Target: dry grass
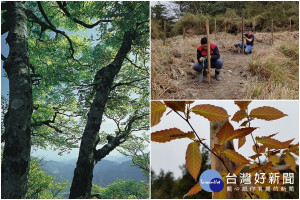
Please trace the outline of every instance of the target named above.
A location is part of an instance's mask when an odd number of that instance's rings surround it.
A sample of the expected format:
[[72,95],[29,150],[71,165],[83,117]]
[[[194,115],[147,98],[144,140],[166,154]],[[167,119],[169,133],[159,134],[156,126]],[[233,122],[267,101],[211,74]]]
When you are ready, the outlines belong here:
[[299,64],[298,60],[299,56],[298,37],[298,34],[294,32],[293,33],[287,32],[283,32],[281,33],[276,33],[274,45],[267,48],[256,49],[259,53],[256,57],[249,62],[249,70],[253,76],[249,83],[247,85],[247,94],[246,98],[255,99],[298,99],[299,93]]
[[[248,64],[239,60],[238,56],[234,56],[235,50],[234,45],[241,37],[225,33],[219,33],[217,36],[217,44],[221,52],[221,56],[231,57],[230,63],[241,67],[244,71],[248,71],[245,79],[247,82],[244,98],[259,99],[298,99],[299,79],[298,59],[299,55],[298,44],[298,32],[282,32],[278,33],[274,33],[274,45],[270,46],[270,33],[256,33],[255,36],[256,37],[254,53],[247,57]],[[167,39],[167,45],[163,46],[162,40],[158,40],[152,39],[151,44],[151,99],[166,99],[171,96],[174,97],[178,94],[178,99],[180,99],[180,93],[184,93],[183,80],[198,76],[192,68],[196,60],[196,49],[202,36],[188,36],[184,41],[181,35]],[[212,34],[212,42],[214,42],[214,35]],[[186,85],[187,90],[190,87]]]

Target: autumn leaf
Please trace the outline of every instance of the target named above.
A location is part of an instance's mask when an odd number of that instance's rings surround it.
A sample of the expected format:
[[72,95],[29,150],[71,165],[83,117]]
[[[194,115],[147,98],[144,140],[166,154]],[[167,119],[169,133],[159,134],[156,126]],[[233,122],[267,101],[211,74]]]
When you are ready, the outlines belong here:
[[290,141],[282,142],[281,142],[275,139],[267,137],[263,138],[256,137],[256,141],[264,145],[265,146],[270,149],[283,149],[288,148],[288,147],[290,144],[294,139],[288,140]]
[[246,111],[244,110],[241,110],[237,111],[234,115],[232,119],[232,121],[238,122],[245,118],[247,115]]
[[269,199],[270,197],[268,193],[268,192],[262,190],[262,191],[256,189],[255,191],[254,189],[254,193],[257,195],[258,195],[259,199]]
[[281,118],[287,115],[275,108],[267,106],[262,106],[264,107],[261,107],[254,109],[251,111],[249,116],[252,117],[259,119],[268,120],[266,121],[275,120]]
[[275,154],[276,155],[270,155],[268,156],[268,160],[272,162],[272,163],[275,167],[280,161],[279,157]]
[[194,101],[185,101],[186,104],[190,104],[194,103]]
[[262,145],[261,145],[255,144],[257,145],[253,145],[253,151],[256,153],[265,153],[266,146]]
[[245,128],[234,130],[233,126],[231,125],[229,121],[228,120],[218,132],[216,135],[217,139],[218,137],[219,142],[221,145],[225,143],[225,142],[230,140],[239,138],[244,137],[249,134],[253,132],[256,128],[248,127],[250,128]]
[[287,148],[289,148],[289,152],[291,152],[299,156],[299,143],[298,143],[294,145],[291,145]]
[[188,193],[183,196],[184,199],[186,196],[190,196],[194,194],[196,194],[202,190],[202,188],[199,182],[197,184],[190,189]]
[[247,120],[241,123],[243,124],[239,125],[242,126],[246,127],[246,125],[252,120]]
[[246,141],[246,137],[241,137],[240,139],[239,137],[238,144],[238,148],[240,148],[244,145]]
[[178,111],[185,112],[185,105],[186,105],[185,101],[164,101],[165,105],[169,107],[174,110]]
[[163,130],[161,131],[153,132],[151,135],[151,140],[155,142],[159,142],[161,143],[168,142],[175,139],[186,138],[194,139],[195,137],[194,133],[192,132],[188,132],[186,133],[176,128],[172,128],[170,129]]
[[197,105],[192,108],[192,112],[194,112],[194,113],[202,116],[206,118],[210,121],[213,122],[222,121],[227,119],[231,116],[226,114],[228,113],[224,110],[225,109],[212,105],[208,104],[204,104],[202,105]]
[[234,101],[234,102],[240,109],[241,110],[246,111],[248,107],[248,105],[252,102],[250,101]]
[[213,147],[212,151],[218,154],[219,155],[220,155],[222,150],[222,146],[219,144],[214,144],[214,149]]
[[254,160],[258,157],[262,155],[263,154],[255,154],[255,155],[248,157]]
[[263,165],[259,165],[248,169],[244,172],[249,173],[253,173],[251,172],[256,173],[258,172],[258,171],[267,169],[272,166],[272,162],[270,160],[269,162]]
[[240,173],[242,170],[246,165],[247,164],[242,164],[238,166],[233,173],[236,175],[240,174]]
[[151,126],[154,126],[159,123],[163,114],[166,110],[166,107],[162,102],[158,101],[151,101]]
[[225,149],[227,150],[223,151],[224,154],[227,158],[233,162],[243,164],[248,164],[249,162],[245,157],[235,151],[230,149]]
[[229,121],[227,121],[218,132],[216,135],[216,136],[218,139],[220,145],[224,144],[227,140],[228,142],[228,137],[232,137],[230,136],[234,133],[234,129],[233,127]]
[[296,168],[296,163],[294,155],[293,157],[289,152],[286,152],[285,156],[284,154],[284,160],[286,164],[287,165],[291,167],[291,171],[292,170],[297,173]]
[[189,144],[186,153],[186,158],[185,156],[186,161],[186,165],[188,170],[191,175],[195,180],[196,182],[199,173],[200,171],[202,159],[199,147],[197,142],[193,142]]

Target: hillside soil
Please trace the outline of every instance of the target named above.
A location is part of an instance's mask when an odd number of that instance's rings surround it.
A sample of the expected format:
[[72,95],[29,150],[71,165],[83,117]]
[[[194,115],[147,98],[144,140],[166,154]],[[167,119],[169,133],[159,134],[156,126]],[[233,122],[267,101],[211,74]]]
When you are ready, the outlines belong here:
[[224,62],[223,68],[221,72],[221,82],[214,79],[214,69],[211,70],[211,81],[209,85],[207,78],[200,84],[198,80],[199,73],[193,70],[193,66],[196,61],[196,50],[200,43],[200,39],[204,36],[196,36],[186,37],[184,41],[181,35],[167,40],[167,45],[163,46],[161,40],[152,40],[151,53],[151,66],[152,70],[151,87],[151,92],[152,99],[243,99],[247,98],[247,88],[254,76],[249,72],[249,62],[257,58],[271,47],[275,49],[289,41],[293,41],[298,44],[298,32],[283,32],[274,34],[274,46],[271,45],[271,33],[259,33],[255,34],[255,39],[253,53],[246,55],[238,52],[234,44],[240,41],[238,36],[223,33],[217,34],[216,40],[213,34],[211,36],[211,42],[217,44],[221,57]]

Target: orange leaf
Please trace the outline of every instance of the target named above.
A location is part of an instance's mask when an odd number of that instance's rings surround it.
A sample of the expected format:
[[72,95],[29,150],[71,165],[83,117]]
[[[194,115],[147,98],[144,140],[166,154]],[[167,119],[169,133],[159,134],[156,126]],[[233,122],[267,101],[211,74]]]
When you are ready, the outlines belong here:
[[242,164],[238,166],[233,173],[236,175],[240,174],[240,173],[242,170],[246,165],[247,164]]
[[268,120],[266,121],[275,120],[281,118],[287,115],[275,108],[267,106],[262,106],[264,107],[261,107],[254,109],[251,111],[249,116],[252,117],[259,119]]
[[268,160],[272,162],[272,163],[275,167],[280,161],[279,157],[275,154],[276,155],[270,155],[268,156]]
[[261,165],[254,167],[251,168],[246,170],[245,172],[249,173],[253,173],[251,172],[256,173],[260,171],[258,170],[263,170],[268,169],[271,165],[272,167],[272,163],[270,160],[269,162],[263,165]]
[[251,102],[252,101],[234,101],[235,104],[239,106],[240,110],[244,110],[245,112],[247,110],[248,106]]
[[188,193],[183,196],[184,199],[186,196],[190,196],[194,194],[196,194],[202,190],[202,188],[199,182],[197,184],[190,189]]
[[257,148],[257,150],[254,144],[253,147],[253,151],[256,153],[265,153],[265,150],[266,146],[262,145],[261,146],[257,144],[256,143]]
[[166,111],[166,107],[162,102],[158,101],[151,101],[151,126],[154,126],[160,122],[161,118],[162,117],[164,112]]
[[248,164],[249,162],[245,157],[235,151],[230,149],[227,149],[224,151],[223,152],[227,158],[233,162],[243,164]]
[[293,156],[288,152],[287,152],[284,157],[284,162],[285,160],[286,165],[290,166],[293,171],[297,173],[296,168],[296,164],[295,157]]
[[244,127],[252,120],[247,120],[243,122],[242,123],[240,126],[244,126]]
[[288,148],[288,147],[290,144],[294,139],[284,142],[281,142],[275,139],[267,137],[266,138],[262,138],[256,137],[256,141],[264,145],[270,149],[283,149]]
[[190,104],[194,103],[194,101],[185,101],[186,104]]
[[292,145],[289,146],[289,152],[291,152],[299,156],[299,142],[298,144]]
[[176,128],[172,128],[170,129],[163,130],[161,131],[153,132],[151,135],[151,140],[155,142],[159,142],[161,143],[168,142],[175,139],[186,138],[194,139],[195,137],[194,133],[192,132],[188,132],[186,133]]
[[250,128],[245,128],[234,130],[233,126],[227,121],[219,131],[216,135],[217,139],[218,137],[219,142],[221,145],[225,143],[225,142],[230,140],[239,138],[244,137],[249,134],[253,132],[256,128],[248,127]]
[[193,112],[196,114],[198,114],[206,118],[210,121],[214,122],[218,121],[222,121],[227,119],[231,116],[226,114],[228,113],[223,109],[223,108],[208,104],[204,104],[202,105],[197,105],[192,108],[192,112]]
[[230,135],[233,135],[234,131],[234,129],[232,125],[231,125],[229,121],[227,121],[218,132],[216,135],[216,137],[217,137],[220,144],[221,145],[225,143],[227,140],[228,142],[228,138],[232,136]]
[[232,119],[232,121],[238,122],[245,118],[247,115],[246,111],[244,110],[241,110],[237,111],[234,115]]
[[255,155],[248,157],[254,160],[258,157],[262,155],[263,154],[255,154]]
[[199,173],[200,171],[202,159],[199,147],[197,142],[193,142],[189,144],[186,153],[186,158],[185,156],[186,161],[186,165],[188,170],[191,175],[195,180],[196,182]]
[[238,143],[238,148],[240,148],[244,145],[246,141],[246,137],[240,137]]
[[169,107],[174,110],[178,111],[185,112],[185,103],[186,105],[185,101],[164,101],[165,105]]
[[213,147],[212,151],[218,154],[219,155],[220,155],[222,150],[222,146],[218,144],[214,144],[214,149]]

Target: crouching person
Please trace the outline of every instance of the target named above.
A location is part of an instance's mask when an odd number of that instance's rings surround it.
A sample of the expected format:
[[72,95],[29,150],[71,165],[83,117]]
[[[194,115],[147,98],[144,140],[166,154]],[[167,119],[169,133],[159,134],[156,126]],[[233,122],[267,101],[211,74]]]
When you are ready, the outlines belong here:
[[[207,42],[207,38],[205,37],[201,39],[201,44],[197,49],[197,62],[194,66],[194,70],[200,72],[199,79],[200,84],[203,80],[203,77],[207,77],[207,72],[206,70],[208,66],[207,57],[207,46],[208,48]],[[218,48],[216,44],[210,43],[211,66],[211,68],[215,68],[215,74],[214,78],[219,81],[221,80],[220,75],[221,70],[223,65],[223,61],[220,58],[220,56]]]

